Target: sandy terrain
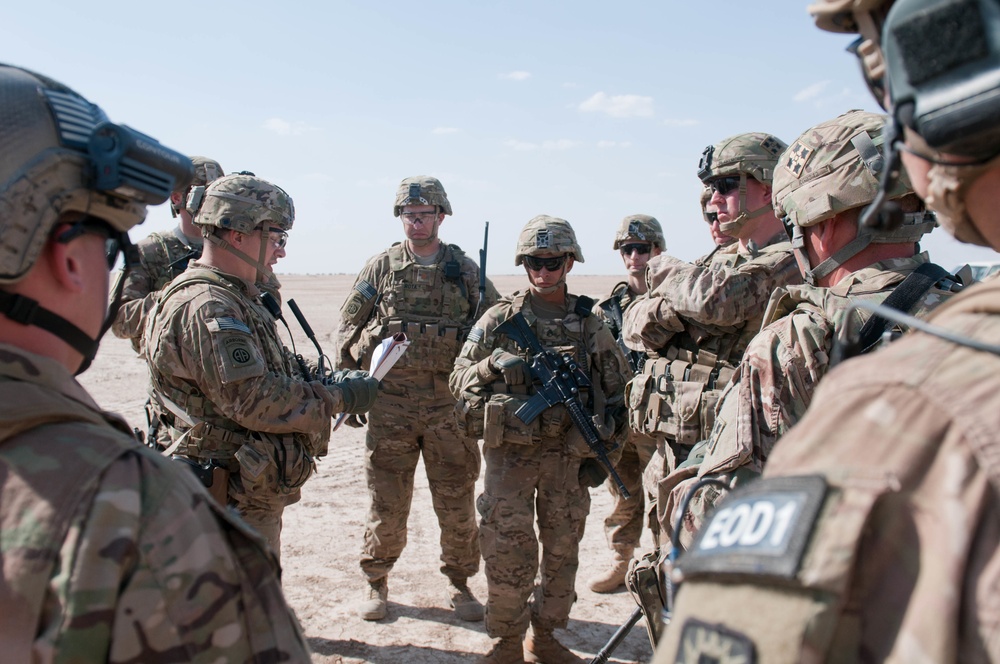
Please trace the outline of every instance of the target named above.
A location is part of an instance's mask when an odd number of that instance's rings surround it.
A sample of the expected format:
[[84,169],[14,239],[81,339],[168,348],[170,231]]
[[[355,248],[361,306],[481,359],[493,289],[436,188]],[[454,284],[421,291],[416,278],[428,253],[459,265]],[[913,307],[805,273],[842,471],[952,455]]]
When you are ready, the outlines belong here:
[[[378,624],[358,619],[356,608],[364,587],[358,564],[368,495],[363,476],[364,431],[343,427],[334,434],[329,455],[320,461],[318,472],[303,488],[301,502],[286,510],[283,537],[283,583],[287,597],[300,618],[317,663],[398,662],[435,663],[467,663],[488,650],[491,642],[482,624],[459,621],[448,607],[444,595],[444,578],[439,572],[439,531],[422,467],[418,468],[414,501],[409,521],[409,544],[389,577],[389,616]],[[627,592],[599,596],[586,588],[586,579],[606,565],[610,557],[603,533],[603,522],[612,502],[605,487],[592,490],[593,504],[581,550],[581,563],[577,583],[578,600],[573,609],[568,628],[558,636],[568,647],[589,660],[636,607]],[[133,354],[128,344],[108,335],[92,368],[82,376],[82,382],[104,408],[121,413],[134,425],[144,426],[146,365]],[[353,282],[352,276],[282,276],[284,299],[295,298],[328,353],[332,352],[340,307]],[[614,654],[611,662],[647,662],[652,653],[641,622]],[[570,275],[570,291],[596,297],[607,293],[618,278]],[[309,358],[316,353],[286,307],[286,315],[299,351]],[[502,294],[525,286],[523,275],[493,278]],[[482,571],[470,580],[470,586],[481,601],[486,599],[486,581]],[[647,550],[652,546],[648,531],[642,543]]]

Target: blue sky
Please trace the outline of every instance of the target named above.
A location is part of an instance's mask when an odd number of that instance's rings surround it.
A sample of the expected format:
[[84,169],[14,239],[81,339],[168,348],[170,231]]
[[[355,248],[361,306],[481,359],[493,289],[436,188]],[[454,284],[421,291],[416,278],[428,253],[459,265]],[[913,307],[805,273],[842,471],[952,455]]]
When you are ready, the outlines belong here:
[[[403,236],[391,212],[396,186],[403,177],[426,173],[441,178],[456,213],[443,224],[440,235],[476,256],[484,221],[490,220],[490,274],[512,274],[516,233],[533,215],[548,214],[568,219],[577,231],[587,261],[575,269],[586,274],[614,274],[623,269],[611,245],[617,223],[628,214],[652,214],[663,223],[669,252],[688,261],[709,251],[711,242],[699,214],[696,168],[703,147],[738,132],[767,130],[789,143],[807,128],[852,108],[878,110],[863,85],[855,59],[843,50],[850,38],[818,31],[806,11],[807,0],[609,2],[338,2],[178,1],[167,3],[107,2],[77,3],[36,0],[6,6],[0,28],[0,61],[28,67],[62,81],[104,108],[111,118],[151,135],[174,149],[217,158],[226,170],[250,170],[288,190],[298,213],[286,256],[276,270],[287,273],[356,273],[367,258]],[[956,243],[940,228],[923,244],[942,265],[996,258],[994,252]],[[132,234],[134,238],[174,225],[166,206],[159,206]]]

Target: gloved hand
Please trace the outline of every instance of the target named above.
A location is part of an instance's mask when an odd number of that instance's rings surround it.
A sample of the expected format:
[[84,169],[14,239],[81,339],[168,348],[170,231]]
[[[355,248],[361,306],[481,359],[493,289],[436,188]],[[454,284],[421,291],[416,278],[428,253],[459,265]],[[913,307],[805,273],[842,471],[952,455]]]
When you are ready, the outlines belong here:
[[500,349],[495,349],[490,358],[490,367],[494,372],[502,374],[506,384],[511,385],[522,385],[531,383],[530,371],[528,365],[521,357]]
[[367,425],[367,417],[363,414],[352,414],[345,418],[343,423],[353,428],[360,428]]
[[340,389],[344,403],[343,413],[355,414],[364,413],[371,409],[375,401],[379,384],[377,380],[370,377],[367,372],[358,370],[341,370],[333,373],[324,383]]

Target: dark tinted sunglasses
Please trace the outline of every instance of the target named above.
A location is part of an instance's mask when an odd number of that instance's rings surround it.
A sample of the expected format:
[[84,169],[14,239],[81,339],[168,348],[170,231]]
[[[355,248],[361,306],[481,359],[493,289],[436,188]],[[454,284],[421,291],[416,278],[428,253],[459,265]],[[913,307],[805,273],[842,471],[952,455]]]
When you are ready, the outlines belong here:
[[60,243],[65,244],[85,234],[94,234],[102,236],[105,240],[105,248],[106,258],[109,270],[113,269],[122,248],[121,243],[121,235],[112,229],[110,225],[97,217],[87,216],[71,224],[69,228],[56,236],[55,240]]
[[561,269],[565,262],[567,257],[565,254],[560,256],[543,258],[534,256],[524,256],[524,261],[528,268],[535,271],[539,271],[544,268],[551,272]]
[[729,176],[715,179],[710,181],[708,185],[713,191],[717,192],[721,195],[725,195],[739,187],[740,181],[740,176]]
[[641,255],[646,255],[650,253],[652,245],[644,243],[630,243],[628,244],[624,244],[620,246],[620,251],[623,255],[628,256],[635,252]]

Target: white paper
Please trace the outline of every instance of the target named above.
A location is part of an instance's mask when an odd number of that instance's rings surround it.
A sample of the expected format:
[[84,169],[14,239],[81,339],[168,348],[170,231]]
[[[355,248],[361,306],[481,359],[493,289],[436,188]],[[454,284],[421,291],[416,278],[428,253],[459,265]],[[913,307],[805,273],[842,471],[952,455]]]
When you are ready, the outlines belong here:
[[[380,381],[387,374],[409,346],[411,342],[404,333],[397,333],[391,337],[384,339],[381,343],[373,352],[370,364],[370,376]],[[333,426],[333,431],[337,430],[347,416],[347,413],[340,413]]]

